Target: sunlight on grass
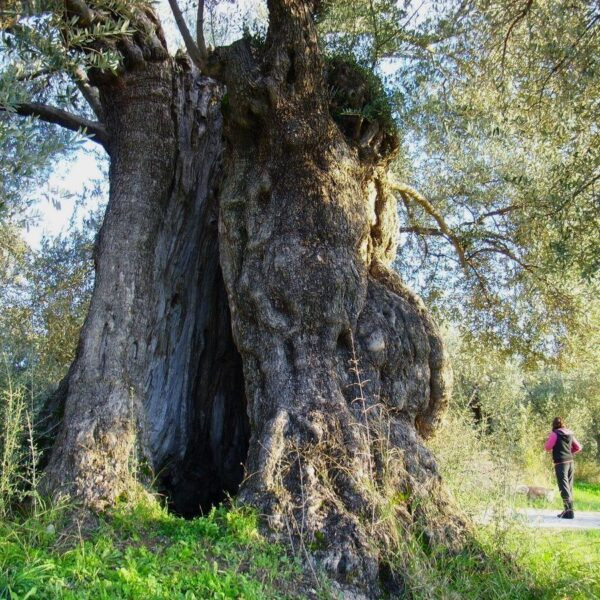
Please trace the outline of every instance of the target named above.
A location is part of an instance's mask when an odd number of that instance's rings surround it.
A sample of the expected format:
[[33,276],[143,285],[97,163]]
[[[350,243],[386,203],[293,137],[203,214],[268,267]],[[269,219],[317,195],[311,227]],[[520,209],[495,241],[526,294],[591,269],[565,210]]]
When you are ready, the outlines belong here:
[[82,536],[76,531],[61,531],[63,517],[58,510],[39,518],[31,518],[18,523],[0,522],[0,597],[13,599],[34,598],[52,599],[181,598],[188,600],[214,598],[242,598],[255,599],[292,597],[293,584],[302,578],[299,564],[289,558],[280,546],[266,542],[257,530],[257,517],[253,512],[241,509],[215,509],[207,516],[188,521],[169,514],[155,502],[146,502],[132,508],[122,507],[101,522],[97,530],[89,536]]
[[[578,482],[574,484],[574,503],[576,511],[585,511],[600,512],[600,485]],[[520,495],[515,498],[515,506],[520,507],[528,507],[544,509],[562,509],[563,504],[557,490],[552,503],[542,499],[534,500],[528,500],[525,495]]]
[[[185,520],[169,513],[156,501],[146,499],[132,506],[122,505],[103,518],[95,529],[87,535],[76,527],[66,528],[65,509],[51,509],[26,519],[0,522],[0,598],[22,599],[184,599],[188,600],[239,598],[248,599],[303,598],[313,583],[303,572],[299,561],[290,557],[282,546],[268,542],[259,532],[257,514],[250,509],[221,507],[200,518]],[[600,531],[536,531],[500,521],[476,529],[469,547],[455,556],[443,548],[428,549],[416,538],[407,537],[400,559],[414,599],[448,598],[481,600],[514,599],[560,599],[581,600],[600,597]],[[324,583],[314,591],[321,598],[334,598]],[[598,490],[578,487],[593,496]]]

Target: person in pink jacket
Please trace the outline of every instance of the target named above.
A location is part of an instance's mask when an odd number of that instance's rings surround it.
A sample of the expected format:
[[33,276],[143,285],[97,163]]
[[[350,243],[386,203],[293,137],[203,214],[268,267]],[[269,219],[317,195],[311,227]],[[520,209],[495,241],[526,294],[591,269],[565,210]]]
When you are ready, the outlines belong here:
[[564,421],[561,417],[555,417],[552,424],[552,430],[545,444],[545,450],[552,453],[555,470],[558,486],[564,505],[564,509],[558,516],[559,518],[574,519],[573,494],[574,466],[574,455],[581,451],[582,447],[575,437],[572,431],[566,428]]

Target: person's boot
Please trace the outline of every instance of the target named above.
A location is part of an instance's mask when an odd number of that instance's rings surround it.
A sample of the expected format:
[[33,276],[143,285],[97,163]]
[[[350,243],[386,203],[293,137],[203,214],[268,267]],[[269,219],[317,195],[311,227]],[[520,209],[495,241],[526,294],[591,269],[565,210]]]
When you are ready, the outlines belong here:
[[565,500],[563,500],[564,510],[556,516],[559,518],[564,518],[564,516],[567,511],[567,504]]
[[573,519],[574,517],[573,502],[574,501],[570,500],[567,503],[567,509],[563,518],[569,519]]
[[569,519],[574,519],[573,503],[572,501],[564,500],[564,510],[556,517],[560,518]]

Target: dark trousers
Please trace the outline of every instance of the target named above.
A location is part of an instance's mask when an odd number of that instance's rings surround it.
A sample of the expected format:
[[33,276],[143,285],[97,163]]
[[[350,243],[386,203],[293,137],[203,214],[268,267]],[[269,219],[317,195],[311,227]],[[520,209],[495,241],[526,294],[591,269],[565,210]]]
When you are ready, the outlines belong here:
[[564,463],[555,465],[555,471],[558,485],[562,499],[564,504],[565,510],[573,510],[573,490],[574,468],[574,461]]

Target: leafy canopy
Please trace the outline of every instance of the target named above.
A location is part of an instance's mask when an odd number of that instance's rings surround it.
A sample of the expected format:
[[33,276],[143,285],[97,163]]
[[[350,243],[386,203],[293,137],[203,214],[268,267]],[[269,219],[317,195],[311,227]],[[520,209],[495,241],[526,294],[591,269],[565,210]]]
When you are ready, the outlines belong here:
[[[332,0],[323,3],[319,24],[326,54],[349,56],[383,80],[383,87],[369,110],[381,113],[389,108],[404,141],[402,153],[394,167],[400,204],[402,247],[397,268],[431,303],[474,335],[485,337],[509,351],[537,357],[559,354],[565,339],[584,324],[587,308],[597,292],[600,257],[600,144],[597,118],[600,100],[600,7],[592,0],[568,3],[558,0],[432,0],[426,3],[409,0]],[[0,107],[10,112],[0,113],[0,147],[3,167],[0,222],[13,224],[28,200],[28,190],[73,141],[71,135],[12,114],[27,102],[54,105],[83,118],[101,120],[94,89],[87,77],[88,69],[117,69],[121,59],[118,42],[134,34],[135,10],[147,3],[110,0],[87,2],[11,0],[0,6]],[[204,24],[209,45],[232,37],[227,28],[228,2],[206,1]],[[249,28],[264,30],[264,1],[244,3]],[[90,28],[84,9],[76,14],[65,9],[70,4],[91,8],[98,17]],[[181,2],[183,11],[196,8],[196,2]]]

